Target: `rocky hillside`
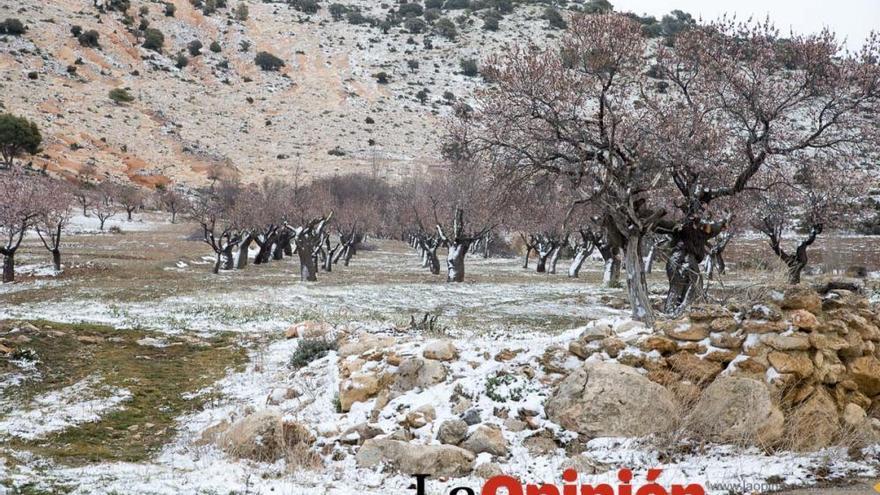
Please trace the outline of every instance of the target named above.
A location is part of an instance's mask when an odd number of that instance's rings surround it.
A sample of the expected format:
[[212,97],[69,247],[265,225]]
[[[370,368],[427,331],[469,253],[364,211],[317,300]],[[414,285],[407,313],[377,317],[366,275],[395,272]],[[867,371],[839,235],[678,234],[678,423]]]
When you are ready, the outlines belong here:
[[[273,3],[244,0],[226,2],[193,0],[60,0],[49,2],[27,0],[0,5],[0,19],[15,18],[24,24],[24,33],[0,35],[0,110],[26,116],[38,123],[44,134],[44,151],[34,159],[34,165],[69,175],[94,170],[97,176],[127,177],[146,185],[171,181],[197,183],[218,169],[252,179],[301,173],[309,177],[351,171],[372,172],[392,178],[422,172],[437,161],[439,131],[452,102],[468,95],[480,81],[463,73],[462,59],[478,59],[513,40],[545,40],[560,33],[543,18],[544,6],[520,4],[512,11],[496,18],[498,30],[487,29],[485,13],[443,8],[417,16],[419,21],[380,24],[397,5],[366,0],[342,0],[331,10],[329,2],[319,2],[318,12],[311,12],[309,2]],[[278,71],[262,71],[254,62],[261,50],[278,56],[284,64]],[[110,90],[123,88],[134,100],[120,103],[109,98]],[[156,36],[148,30],[158,30],[164,38],[160,47],[146,48],[147,39]]]

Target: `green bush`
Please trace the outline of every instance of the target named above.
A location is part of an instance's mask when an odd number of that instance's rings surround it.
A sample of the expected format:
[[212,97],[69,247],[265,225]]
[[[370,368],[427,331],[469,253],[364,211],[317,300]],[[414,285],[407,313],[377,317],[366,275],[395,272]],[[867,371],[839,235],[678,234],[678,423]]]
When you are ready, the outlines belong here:
[[336,22],[342,20],[349,11],[349,8],[345,5],[338,3],[334,3],[329,6],[329,11],[332,17]]
[[215,40],[210,44],[209,48],[211,52],[215,53],[219,53],[223,50],[219,42]]
[[441,9],[443,5],[444,1],[445,0],[425,0],[424,4],[426,9]]
[[83,30],[81,26],[77,25],[72,25],[70,29],[71,35],[75,38],[77,38],[82,34]]
[[292,0],[290,3],[292,7],[302,12],[310,14],[314,14],[318,12],[319,8],[319,3],[315,0]]
[[142,45],[144,48],[155,51],[161,52],[164,44],[164,34],[156,28],[151,28],[144,31],[144,41]]
[[423,15],[424,9],[420,4],[416,3],[406,3],[401,5],[398,9],[398,14],[403,17],[417,17]]
[[470,8],[471,4],[470,0],[447,0],[443,6],[444,9],[450,10],[465,9]]
[[613,5],[607,0],[590,0],[584,7],[584,12],[589,14],[606,13],[613,11]]
[[543,18],[548,21],[551,27],[559,29],[564,29],[567,25],[560,11],[552,7],[547,7],[544,12]]
[[407,19],[404,23],[404,27],[409,33],[415,34],[422,33],[427,28],[427,24],[423,20],[419,18],[414,17]]
[[479,69],[477,61],[474,59],[461,59],[460,62],[461,73],[468,77],[476,77],[479,73]]
[[17,36],[21,35],[25,33],[26,29],[24,25],[19,19],[12,18],[8,18],[0,24],[0,33],[12,35]]
[[454,40],[457,36],[457,29],[453,21],[446,17],[442,17],[435,22],[434,29],[439,35],[444,37],[450,40]]
[[262,51],[256,55],[255,60],[256,65],[260,67],[264,71],[276,71],[285,65],[284,61],[278,57],[268,52]]
[[386,72],[382,71],[377,73],[373,76],[375,77],[378,84],[388,84],[390,81],[389,76]]
[[0,114],[0,155],[7,166],[11,165],[14,158],[22,154],[35,154],[39,152],[42,141],[42,137],[37,124],[23,117],[18,117],[8,113]]
[[195,57],[201,55],[201,50],[204,46],[200,40],[192,40],[187,46],[188,51],[191,56]]
[[304,339],[300,341],[290,360],[290,366],[297,369],[307,366],[310,363],[327,355],[328,352],[336,350],[337,347],[335,341],[330,341],[320,338],[313,339]]
[[100,34],[95,30],[89,30],[84,32],[78,36],[78,41],[81,46],[94,48],[99,46],[99,40]]
[[179,53],[181,54],[178,54],[175,60],[175,65],[178,69],[182,69],[188,66],[189,64],[189,60],[183,53]]
[[482,29],[489,31],[497,31],[499,28],[499,16],[488,15],[483,18],[483,24]]
[[164,15],[167,17],[174,17],[176,12],[176,7],[173,3],[169,2],[164,4]]
[[243,22],[247,20],[249,16],[249,10],[247,5],[243,3],[239,3],[235,11],[235,17],[237,21]]
[[135,99],[126,89],[122,88],[115,88],[109,92],[109,98],[113,101],[118,104],[127,103],[134,101]]

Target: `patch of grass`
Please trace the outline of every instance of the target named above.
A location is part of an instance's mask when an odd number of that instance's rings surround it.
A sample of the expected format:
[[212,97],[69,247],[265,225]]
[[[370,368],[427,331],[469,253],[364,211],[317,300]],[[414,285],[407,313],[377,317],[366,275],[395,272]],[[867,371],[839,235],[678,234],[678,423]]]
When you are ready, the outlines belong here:
[[337,347],[335,342],[320,338],[315,339],[305,339],[301,341],[291,357],[290,364],[292,368],[301,368],[307,366],[310,362],[323,357],[331,350],[336,350]]
[[[33,323],[40,331],[29,331],[27,347],[34,349],[41,358],[37,365],[41,379],[29,380],[4,390],[7,398],[26,404],[32,397],[71,385],[92,374],[100,374],[104,384],[127,389],[133,395],[121,408],[102,417],[98,422],[82,424],[43,438],[31,441],[11,437],[6,445],[16,450],[26,450],[72,465],[103,461],[139,462],[147,459],[169,441],[175,432],[176,420],[180,415],[199,410],[208,399],[204,396],[185,399],[188,395],[209,386],[224,376],[228,370],[242,366],[248,360],[245,350],[234,343],[234,334],[222,334],[210,339],[168,336],[140,330],[119,330],[101,326],[80,324],[68,325],[38,321]],[[168,345],[164,347],[141,345],[136,342],[145,337],[164,339]],[[12,371],[13,364],[1,361],[0,372]],[[90,337],[92,342],[79,341],[78,337]],[[2,326],[13,326],[12,321]]]

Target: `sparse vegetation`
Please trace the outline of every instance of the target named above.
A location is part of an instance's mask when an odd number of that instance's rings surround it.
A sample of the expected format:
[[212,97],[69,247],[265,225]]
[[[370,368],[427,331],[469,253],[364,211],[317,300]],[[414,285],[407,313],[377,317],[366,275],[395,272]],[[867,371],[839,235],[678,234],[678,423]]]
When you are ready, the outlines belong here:
[[144,31],[144,40],[142,46],[146,49],[161,52],[164,46],[165,36],[160,30],[154,28],[150,28]]
[[475,77],[479,75],[479,67],[477,61],[474,59],[460,59],[460,65],[461,73],[468,77]]
[[118,104],[128,103],[134,101],[135,98],[124,88],[115,88],[110,91],[108,96],[111,100]]
[[264,71],[276,71],[285,66],[284,61],[278,57],[266,51],[257,52],[254,63]]
[[0,34],[6,34],[14,36],[18,36],[22,35],[26,32],[26,28],[24,24],[18,19],[14,18],[8,18],[1,22],[0,23]]
[[88,30],[79,35],[77,39],[80,44],[85,47],[89,47],[94,48],[99,47],[99,42],[100,34],[95,30]]
[[298,369],[306,366],[310,363],[325,356],[331,351],[336,350],[336,342],[320,338],[307,338],[300,341],[297,348],[293,354],[290,361],[290,366]]

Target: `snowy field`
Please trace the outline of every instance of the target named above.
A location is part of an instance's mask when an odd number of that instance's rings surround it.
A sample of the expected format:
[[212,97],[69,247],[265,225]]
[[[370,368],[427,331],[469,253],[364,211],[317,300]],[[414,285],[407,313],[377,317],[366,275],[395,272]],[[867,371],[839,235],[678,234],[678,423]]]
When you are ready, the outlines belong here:
[[[436,442],[435,426],[453,415],[449,403],[456,388],[478,396],[492,376],[536,366],[549,349],[564,348],[590,322],[604,321],[617,328],[630,324],[625,309],[618,309],[623,291],[599,287],[601,263],[591,261],[578,281],[565,278],[566,261],[560,262],[560,275],[541,275],[522,271],[520,258],[468,259],[468,283],[450,286],[420,267],[416,254],[400,243],[382,241],[358,254],[350,267],[337,267],[332,274],[320,273],[316,285],[297,282],[291,260],[213,276],[202,245],[186,240],[189,230],[153,221],[121,224],[124,236],[89,235],[89,221],[78,221],[83,233],[71,239],[72,246],[86,246],[85,236],[107,243],[138,245],[146,233],[155,234],[154,243],[170,247],[154,259],[105,262],[118,270],[137,262],[138,276],[156,277],[131,281],[124,270],[95,273],[85,270],[57,275],[42,272],[37,250],[24,264],[33,276],[0,290],[0,319],[108,325],[122,332],[145,329],[159,332],[159,337],[137,341],[146,348],[167,346],[166,337],[205,337],[232,330],[248,345],[249,363],[192,395],[210,398],[200,410],[179,415],[175,436],[151,460],[140,462],[92,462],[76,466],[1,445],[11,438],[52,442],[52,436],[128,407],[132,391],[105,383],[102,375],[89,375],[71,385],[31,397],[22,404],[11,394],[22,381],[42,379],[26,361],[0,381],[0,495],[26,486],[38,493],[110,494],[309,493],[346,494],[408,493],[412,477],[357,468],[353,448],[345,443],[346,430],[368,419],[376,399],[358,403],[348,413],[339,413],[333,404],[339,388],[338,356],[334,351],[296,371],[288,363],[300,339],[283,339],[283,330],[301,320],[327,320],[338,330],[394,338],[394,351],[403,356],[418,356],[426,341],[441,334],[451,337],[460,354],[443,383],[405,393],[381,408],[377,424],[388,433],[397,427],[403,411],[430,403],[437,411],[437,420],[415,431],[417,442]],[[617,483],[616,472],[623,466],[634,470],[636,485],[643,483],[648,469],[661,468],[660,484],[699,483],[710,486],[767,483],[778,487],[877,477],[880,448],[866,449],[858,461],[839,448],[809,454],[769,453],[706,444],[680,449],[654,441],[608,438],[589,441],[585,452],[593,467],[581,473],[580,483]],[[317,435],[325,467],[319,470],[291,470],[281,461],[271,464],[232,459],[212,444],[198,441],[206,428],[241,417],[245,411],[267,408],[308,425]],[[571,459],[562,448],[536,457],[521,445],[526,432],[505,432],[511,448],[509,457],[499,462],[504,472],[528,482],[561,483],[561,472]],[[503,421],[491,413],[498,407],[543,412],[543,402],[550,390],[546,373],[538,370],[527,379],[508,385],[503,402],[484,395],[474,404],[488,424]],[[447,493],[450,487],[465,485],[478,491],[484,481],[475,477],[429,482],[429,493]],[[409,319],[427,313],[439,316],[436,335],[407,330]],[[72,251],[73,263],[86,266],[87,256],[110,251],[111,244],[99,244],[87,253]],[[502,361],[489,358],[503,348],[515,351],[513,359]],[[151,299],[127,295],[138,283]],[[576,358],[557,363],[567,370],[581,365]],[[555,432],[559,427],[542,418],[542,427]],[[731,490],[718,488],[706,493],[725,495]],[[287,398],[286,389],[295,389],[295,398]],[[481,453],[477,465],[489,460]]]

